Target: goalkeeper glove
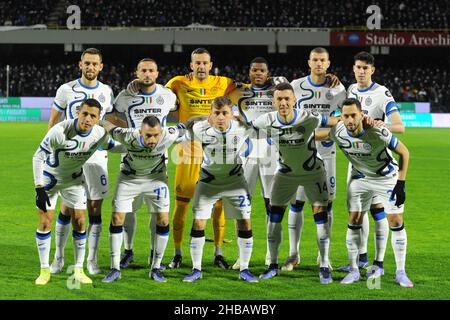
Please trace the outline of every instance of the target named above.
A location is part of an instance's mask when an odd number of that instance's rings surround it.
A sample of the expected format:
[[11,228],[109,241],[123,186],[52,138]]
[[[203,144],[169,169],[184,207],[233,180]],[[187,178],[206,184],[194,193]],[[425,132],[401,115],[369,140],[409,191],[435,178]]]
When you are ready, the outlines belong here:
[[398,207],[404,204],[406,198],[405,193],[405,181],[403,180],[397,180],[397,182],[393,190],[390,200],[394,200],[394,196],[396,199],[395,205]]
[[45,212],[47,212],[46,203],[49,207],[51,204],[49,198],[46,192],[43,187],[37,187],[36,189],[35,187],[36,193],[36,206],[40,209]]

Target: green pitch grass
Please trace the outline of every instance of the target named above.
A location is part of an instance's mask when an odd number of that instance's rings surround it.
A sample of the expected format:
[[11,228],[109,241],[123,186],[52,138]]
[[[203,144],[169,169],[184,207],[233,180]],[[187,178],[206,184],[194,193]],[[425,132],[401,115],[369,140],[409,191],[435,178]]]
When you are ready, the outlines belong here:
[[[407,182],[407,195],[405,224],[408,236],[407,272],[415,285],[413,289],[402,288],[394,282],[395,272],[395,263],[389,239],[385,262],[386,275],[381,280],[381,288],[369,290],[365,280],[349,287],[338,283],[346,274],[333,271],[334,283],[327,285],[321,285],[318,278],[316,232],[310,207],[305,210],[305,221],[301,245],[301,265],[293,271],[267,281],[249,284],[238,280],[238,272],[233,270],[225,271],[213,266],[213,242],[205,243],[203,264],[204,278],[193,284],[180,281],[190,271],[189,234],[192,222],[192,214],[189,210],[184,236],[184,268],[164,271],[169,281],[163,284],[149,280],[147,261],[149,250],[148,214],[145,208],[138,211],[138,227],[135,245],[135,261],[131,268],[122,271],[122,280],[111,284],[101,283],[104,274],[92,276],[94,284],[69,291],[66,282],[68,274],[53,275],[50,283],[44,287],[36,287],[33,282],[39,273],[39,261],[35,241],[35,233],[38,221],[35,206],[32,170],[32,157],[47,128],[47,123],[0,123],[2,156],[0,160],[0,216],[1,222],[0,299],[221,299],[343,299],[347,300],[366,299],[450,299],[450,279],[447,272],[450,261],[449,227],[450,223],[450,211],[448,187],[450,168],[450,129],[407,129],[406,134],[398,136],[410,148],[411,158]],[[347,162],[338,151],[337,166],[337,198],[334,205],[334,222],[331,245],[331,260],[335,269],[347,263],[345,240],[347,220],[345,189]],[[264,260],[266,252],[264,206],[258,190],[254,198],[252,216],[254,244],[251,269],[256,276],[265,271]],[[108,229],[111,212],[111,196],[103,203],[103,231],[99,256],[99,262],[103,272],[108,271],[110,263],[108,239]],[[233,221],[227,221],[226,239],[233,239],[232,243],[224,245],[224,255],[232,264],[238,254]],[[119,155],[110,155],[109,168],[112,194],[118,172]],[[282,263],[288,254],[287,216],[283,222],[283,240],[280,257]],[[66,249],[66,269],[73,261],[72,242],[70,237]],[[163,262],[168,264],[173,255],[173,242],[171,236]],[[371,233],[368,252],[369,260],[374,258],[373,225],[371,221]],[[173,189],[174,165],[169,164],[170,189]],[[206,233],[212,236],[212,228],[209,222]],[[52,241],[51,260],[55,250],[53,237]]]

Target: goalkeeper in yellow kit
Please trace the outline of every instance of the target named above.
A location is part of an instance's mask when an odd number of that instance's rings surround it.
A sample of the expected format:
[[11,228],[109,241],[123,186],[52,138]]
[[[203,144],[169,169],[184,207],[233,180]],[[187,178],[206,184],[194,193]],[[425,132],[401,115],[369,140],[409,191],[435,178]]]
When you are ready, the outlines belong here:
[[[210,52],[203,48],[197,48],[192,52],[190,67],[192,71],[192,78],[184,76],[175,76],[165,85],[177,95],[179,107],[178,112],[178,122],[183,122],[195,116],[209,115],[212,101],[217,97],[224,96],[236,88],[234,81],[226,77],[209,75],[212,65]],[[176,160],[175,193],[176,199],[173,217],[173,227],[175,254],[168,268],[180,268],[182,261],[182,240],[187,210],[190,201],[193,196],[196,184],[199,178],[200,165],[203,159],[202,146],[197,141],[177,145],[178,156]],[[215,206],[213,214],[213,220],[215,251],[214,265],[229,270],[229,266],[222,254],[222,247],[225,231],[225,220],[222,203],[220,200]]]

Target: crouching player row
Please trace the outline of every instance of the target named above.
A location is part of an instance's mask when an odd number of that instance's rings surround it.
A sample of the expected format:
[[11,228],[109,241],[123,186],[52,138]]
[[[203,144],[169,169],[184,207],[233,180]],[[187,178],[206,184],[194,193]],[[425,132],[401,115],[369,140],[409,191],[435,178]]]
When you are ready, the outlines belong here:
[[231,101],[225,97],[214,99],[209,120],[204,117],[195,117],[175,127],[162,128],[158,119],[152,116],[145,118],[140,129],[125,129],[114,126],[105,120],[101,123],[113,137],[127,148],[127,155],[122,159],[121,170],[113,200],[113,211],[110,229],[111,269],[102,282],[111,282],[120,279],[120,250],[123,239],[123,225],[126,212],[131,211],[133,200],[142,195],[148,206],[150,214],[156,214],[156,237],[153,245],[155,249],[149,277],[160,283],[167,280],[159,267],[167,244],[169,232],[169,215],[170,198],[167,180],[165,155],[171,144],[195,140],[201,141],[204,151],[204,158],[201,168],[200,179],[196,187],[193,206],[194,216],[190,247],[194,270],[183,281],[192,282],[202,277],[201,266],[205,236],[206,220],[210,218],[215,203],[220,199],[224,201],[227,216],[237,220],[241,265],[240,279],[251,282],[256,281],[248,269],[253,243],[250,219],[251,203],[242,170],[241,154],[246,145],[247,127],[232,119]]

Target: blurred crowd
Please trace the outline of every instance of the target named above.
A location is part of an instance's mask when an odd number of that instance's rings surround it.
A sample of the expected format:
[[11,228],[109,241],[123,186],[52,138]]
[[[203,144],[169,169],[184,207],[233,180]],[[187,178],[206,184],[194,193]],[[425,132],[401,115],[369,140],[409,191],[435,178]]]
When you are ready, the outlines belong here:
[[[375,81],[388,87],[396,100],[404,102],[431,102],[435,108],[442,106],[450,106],[450,75],[448,69],[437,70],[430,67],[398,68],[392,67],[379,67],[373,77]],[[58,87],[62,84],[77,78],[81,75],[77,66],[62,64],[17,64],[11,66],[9,92],[9,96],[54,96]],[[115,63],[111,65],[106,63],[99,77],[101,81],[111,86],[116,96],[133,78],[134,66],[126,66],[120,63]],[[248,83],[248,65],[225,65],[213,69],[212,74],[227,76],[241,82]],[[284,76],[290,81],[308,74],[308,70],[284,65],[283,66],[271,65],[271,71],[273,75]],[[160,64],[158,83],[164,84],[173,76],[186,74],[190,71],[187,67],[183,67]],[[331,72],[337,75],[346,88],[355,81],[353,74],[349,71],[339,67],[333,67]],[[0,83],[5,85],[6,81],[5,66],[0,64]],[[0,96],[5,96],[5,86],[1,85]]]
[[[374,3],[382,9],[380,15],[382,28],[406,29],[410,28],[423,29],[447,29],[450,25],[450,1],[446,0],[425,1],[421,0],[402,0],[398,1],[384,0],[340,0],[336,1],[322,0],[309,1],[273,0],[209,0],[205,1],[193,0],[184,1],[180,0],[163,1],[159,0],[117,0],[113,1],[99,0],[74,0],[69,3],[79,5],[81,9],[81,22],[83,26],[187,26],[193,24],[199,24],[219,26],[250,27],[302,27],[327,28],[353,26],[366,26],[368,15],[365,10]],[[3,0],[0,4],[0,25],[13,25],[20,26],[46,23],[48,14],[53,11],[59,0],[23,0],[19,1]],[[59,26],[65,26],[67,17],[66,12],[62,11],[59,18]]]

